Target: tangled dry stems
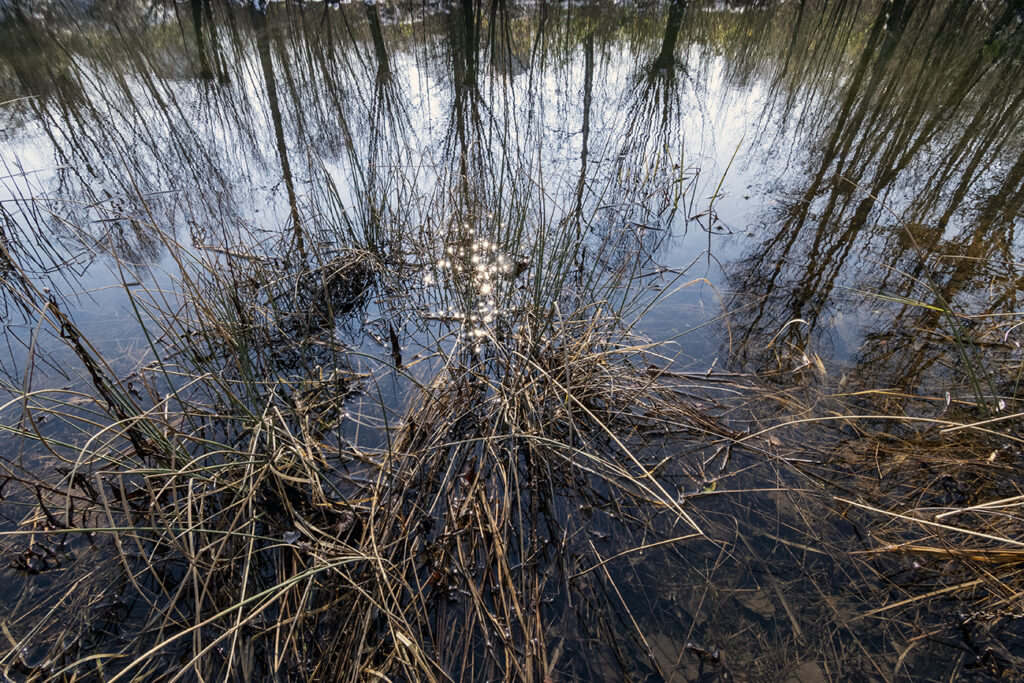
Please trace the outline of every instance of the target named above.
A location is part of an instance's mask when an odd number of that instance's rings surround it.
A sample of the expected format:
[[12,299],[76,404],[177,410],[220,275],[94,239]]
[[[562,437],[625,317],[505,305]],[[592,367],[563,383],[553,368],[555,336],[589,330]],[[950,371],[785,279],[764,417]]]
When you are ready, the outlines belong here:
[[[307,680],[384,677],[439,681],[464,675],[543,680],[557,663],[550,631],[558,620],[544,607],[554,586],[566,584],[577,569],[599,563],[576,549],[580,505],[612,505],[638,517],[664,513],[693,536],[701,529],[656,472],[666,455],[650,434],[684,432],[722,438],[727,432],[648,367],[653,349],[623,331],[620,316],[598,303],[568,314],[531,318],[503,339],[486,339],[486,352],[464,345],[437,352],[437,374],[419,386],[398,425],[385,430],[385,445],[371,450],[338,436],[348,400],[370,377],[351,370],[347,350],[334,340],[333,320],[360,308],[373,279],[387,270],[369,254],[351,251],[323,258],[317,267],[272,269],[259,257],[233,252],[201,257],[178,249],[179,279],[172,291],[128,289],[156,359],[127,382],[89,345],[55,299],[35,301],[40,316],[66,339],[87,371],[95,393],[34,395],[23,410],[59,416],[85,439],[68,444],[37,432],[33,436],[67,463],[59,481],[41,489],[27,474],[18,478],[38,499],[15,538],[29,537],[25,571],[71,566],[77,577],[10,622],[4,666],[29,678],[145,679],[286,677]],[[70,562],[73,553],[93,559]]]

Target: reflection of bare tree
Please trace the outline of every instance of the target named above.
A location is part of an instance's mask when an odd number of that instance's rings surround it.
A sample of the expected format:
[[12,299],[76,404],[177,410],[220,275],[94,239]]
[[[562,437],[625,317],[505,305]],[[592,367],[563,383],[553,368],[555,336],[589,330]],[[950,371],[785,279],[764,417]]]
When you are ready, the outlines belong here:
[[[191,0],[191,4],[194,33],[200,67],[200,73],[203,78],[210,79],[214,78],[214,72],[211,66],[208,54],[208,47],[207,42],[204,36],[203,25],[205,17],[204,14],[204,5],[208,8],[209,3],[202,0]],[[212,30],[212,21],[210,24]]]
[[[96,228],[88,237],[132,260],[154,261],[162,247],[145,226],[154,220],[165,228],[188,224],[198,242],[239,239],[257,222],[267,229],[275,227],[259,216],[267,187],[282,187],[287,221],[295,237],[301,237],[303,180],[295,175],[296,155],[312,148],[318,156],[356,161],[351,127],[352,103],[362,100],[367,113],[376,91],[362,89],[355,56],[367,44],[374,45],[380,59],[378,74],[388,72],[381,21],[375,7],[361,13],[330,13],[327,32],[319,30],[317,21],[291,6],[273,5],[263,12],[205,0],[196,0],[187,14],[175,15],[184,25],[179,35],[156,11],[151,15],[99,14],[87,29],[100,38],[62,43],[35,17],[9,18],[7,30],[18,39],[14,49],[0,51],[0,56],[25,78],[18,93],[46,93],[25,103],[50,139],[59,175],[56,199],[85,200],[88,210],[66,201],[58,206],[61,216],[77,210],[73,223]],[[53,74],[39,82],[39,69],[27,59],[50,65]],[[62,220],[43,229],[61,232]],[[363,138],[376,130],[358,127]]]
[[499,72],[509,77],[515,77],[527,71],[528,65],[520,54],[512,34],[508,0],[493,0],[490,6],[488,28],[488,39],[490,47],[491,65]]
[[419,188],[415,140],[418,136],[410,117],[410,104],[402,82],[394,77],[377,6],[367,4],[366,11],[377,65],[374,86],[367,94],[366,102],[359,102],[369,125],[367,131],[359,137],[346,136],[349,178],[356,201],[353,208],[359,217],[364,243],[383,253],[396,254],[409,247],[403,243],[407,228],[417,220],[412,212],[416,202],[412,198]]
[[295,244],[301,257],[305,252],[302,223],[299,213],[298,202],[289,160],[277,90],[277,81],[270,49],[266,17],[265,12],[254,8],[252,13],[255,26],[257,49],[263,73],[266,96],[273,126],[277,152],[280,163],[282,176],[286,189]]
[[[925,7],[890,1],[877,7],[858,57],[842,91],[822,98],[803,115],[815,122],[819,111],[835,111],[821,142],[808,146],[819,150],[806,174],[805,188],[773,213],[765,227],[769,235],[742,260],[742,268],[731,278],[742,300],[759,302],[739,316],[746,353],[753,353],[781,330],[775,343],[803,351],[811,339],[820,341],[837,303],[836,288],[853,287],[926,302],[898,307],[892,329],[871,333],[858,362],[865,372],[914,389],[940,359],[920,343],[920,335],[942,327],[945,306],[971,306],[992,261],[1007,262],[1013,253],[1013,211],[1019,211],[1020,165],[1011,161],[1008,174],[976,207],[976,213],[952,235],[943,235],[957,211],[966,215],[964,203],[978,187],[986,163],[1008,157],[1024,100],[1018,90],[1005,88],[1006,78],[1019,75],[1020,66],[992,45],[1020,45],[1022,33],[1009,8],[984,21],[978,7],[957,3]],[[986,307],[1013,307],[1015,293],[987,301]],[[978,28],[970,41],[957,32],[966,23]],[[788,51],[783,64],[803,72],[798,59]],[[933,250],[967,257],[932,260]],[[912,276],[933,283],[922,292]],[[902,221],[892,221],[889,210],[902,214]],[[778,73],[774,83],[786,82],[787,75]],[[790,46],[805,40],[793,34]]]
[[531,191],[523,174],[523,163],[530,158],[530,138],[517,137],[514,131],[524,113],[516,109],[511,92],[514,72],[498,68],[489,74],[481,72],[481,64],[487,65],[487,55],[507,51],[508,44],[492,42],[507,34],[508,13],[496,2],[491,5],[491,11],[485,14],[484,3],[476,0],[464,0],[444,21],[447,55],[445,82],[449,84],[450,102],[441,139],[439,165],[440,185],[433,190],[437,193],[437,202],[452,218],[454,226],[475,225],[489,214],[498,215],[492,222],[493,237],[497,236],[496,224],[508,217],[509,207]]
[[651,72],[662,71],[670,72],[675,70],[677,61],[676,52],[676,46],[687,0],[670,0],[669,5],[669,12],[664,35],[660,52],[651,65]]
[[482,117],[483,104],[481,100],[477,67],[479,60],[479,23],[481,18],[480,3],[472,0],[462,0],[457,12],[453,13],[448,22],[449,53],[451,62],[452,101],[449,130],[445,146],[447,157],[454,159],[457,165],[455,172],[459,192],[466,203],[487,206],[487,201],[480,197],[474,202],[469,198],[473,188],[482,186],[492,171],[485,162],[488,145]]
[[[187,196],[166,194],[171,188],[187,192],[190,177],[196,188],[226,180],[209,149],[200,143],[202,122],[182,116],[184,107],[175,88],[154,75],[166,70],[165,57],[146,50],[146,42],[137,32],[126,30],[120,36],[121,45],[96,41],[69,45],[47,29],[34,17],[25,17],[7,30],[15,35],[33,39],[33,49],[24,45],[2,51],[4,61],[15,65],[27,55],[63,69],[62,75],[49,79],[51,86],[46,95],[29,100],[35,118],[49,137],[55,155],[57,179],[56,196],[65,201],[50,208],[80,226],[95,226],[94,240],[123,252],[130,260],[151,260],[161,247],[144,226],[152,213],[170,218],[170,226],[196,208]],[[58,234],[66,233],[63,220],[46,220],[45,229]],[[37,90],[27,81],[23,89],[34,94]],[[207,207],[228,208],[214,201]],[[81,27],[83,33],[96,29]]]
[[[680,63],[677,48],[687,9],[686,0],[673,0],[669,4],[659,50],[653,58],[640,64],[630,77],[631,88],[623,94],[621,126],[609,137],[608,144],[615,146],[615,160],[604,185],[607,189],[600,199],[605,208],[592,227],[607,239],[616,242],[605,256],[615,261],[635,261],[638,268],[647,262],[670,231],[677,210],[684,160],[683,119],[691,111],[686,105],[688,93],[683,85],[688,81],[687,66]],[[583,121],[589,126],[589,111]]]
[[365,7],[367,19],[371,34],[375,53],[378,65],[377,77],[378,81],[383,81],[390,78],[392,72],[384,39],[380,18],[379,9],[376,3],[365,3]]
[[[72,209],[97,239],[135,260],[154,260],[160,253],[137,194],[158,223],[188,225],[201,242],[267,233],[287,225],[303,238],[335,219],[388,254],[400,253],[404,226],[472,223],[492,211],[511,224],[552,226],[581,237],[578,270],[588,270],[602,249],[604,262],[643,263],[671,233],[684,174],[682,130],[701,110],[710,63],[721,63],[725,81],[738,88],[766,85],[761,146],[777,151],[788,145],[803,170],[796,191],[766,221],[764,238],[751,248],[732,281],[743,297],[763,297],[741,322],[748,339],[770,338],[791,318],[809,322],[788,327],[780,341],[800,346],[821,330],[843,286],[906,292],[900,275],[870,265],[870,258],[915,273],[917,259],[879,205],[884,201],[910,225],[924,249],[961,250],[981,258],[1010,253],[1021,208],[1024,165],[1018,150],[1024,91],[1003,85],[1024,79],[1016,5],[943,2],[928,5],[889,0],[853,7],[804,1],[718,12],[672,0],[657,14],[610,7],[524,10],[504,0],[461,0],[450,14],[417,13],[399,30],[378,5],[348,5],[321,12],[290,3],[270,3],[263,12],[210,0],[198,0],[145,15],[103,16],[64,39],[32,16],[6,16],[0,53],[16,95],[37,95],[19,106],[41,122],[58,168],[53,198],[82,198],[89,206]],[[935,280],[953,301],[969,296],[980,273],[968,261],[933,264]],[[321,188],[304,175],[309,157],[319,157],[338,187],[336,212],[329,217],[313,200]],[[621,235],[617,252],[600,243],[610,235]],[[431,216],[415,215],[416,204],[436,207]],[[621,68],[626,54],[647,56]]]
[[575,203],[570,218],[578,221],[582,218],[584,195],[587,183],[588,173],[588,159],[590,148],[591,122],[591,110],[593,102],[594,74],[594,33],[589,33],[584,40],[584,72],[583,95],[583,108],[581,130],[580,163],[580,172],[576,189]]

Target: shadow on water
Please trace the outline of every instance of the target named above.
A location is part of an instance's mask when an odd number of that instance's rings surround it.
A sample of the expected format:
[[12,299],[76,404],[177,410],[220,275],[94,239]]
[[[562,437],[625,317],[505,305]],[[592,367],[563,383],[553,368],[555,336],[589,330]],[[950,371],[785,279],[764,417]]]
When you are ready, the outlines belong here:
[[447,680],[927,680],[1011,678],[1022,669],[1018,267],[1024,186],[1022,48],[1024,14],[1018,2],[714,3],[520,5],[503,0],[444,5],[190,2],[0,5],[0,94],[5,173],[0,201],[0,259],[7,326],[0,491],[6,563],[3,668],[17,679],[225,678]]

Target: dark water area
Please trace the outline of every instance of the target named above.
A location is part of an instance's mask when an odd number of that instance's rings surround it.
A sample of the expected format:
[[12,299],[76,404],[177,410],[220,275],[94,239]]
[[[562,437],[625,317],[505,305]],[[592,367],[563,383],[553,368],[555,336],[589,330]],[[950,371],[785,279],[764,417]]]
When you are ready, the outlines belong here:
[[[24,443],[21,390],[85,391],[91,378],[60,334],[45,334],[24,293],[36,286],[65,311],[114,372],[133,377],[156,359],[127,290],[171,291],[180,285],[183,255],[230,264],[260,258],[286,284],[310,253],[336,265],[348,248],[384,255],[380,271],[333,277],[328,305],[314,314],[320,349],[343,347],[361,380],[330,443],[375,450],[391,449],[392,423],[445,368],[452,348],[486,358],[492,332],[518,308],[534,305],[557,318],[599,291],[659,347],[659,363],[685,382],[721,378],[694,401],[761,445],[750,450],[663,433],[643,447],[685,461],[666,476],[679,500],[701,518],[706,537],[666,543],[689,532],[661,509],[642,524],[612,504],[552,494],[551,507],[568,518],[562,546],[590,559],[538,589],[539,639],[547,680],[1020,680],[1024,657],[1024,603],[1017,556],[1000,556],[998,590],[976,579],[987,561],[878,551],[913,538],[864,507],[873,504],[905,512],[1020,498],[1022,489],[1018,397],[1024,209],[1024,7],[1018,2],[695,2],[426,3],[28,2],[0,2],[0,223],[6,346],[0,356],[4,388],[8,473],[53,468],[44,449]],[[61,581],[84,580],[104,551],[81,542],[58,572],[30,573],[14,562],[0,570],[6,609],[36,616],[15,623],[2,666],[22,680],[57,675],[31,640]],[[515,666],[498,664],[490,638],[472,631],[464,644],[458,615],[436,606],[438,679],[460,678],[455,652],[477,652],[465,680],[514,678]],[[982,445],[928,433],[909,456],[912,426],[890,424],[893,415],[910,420],[997,419]],[[275,354],[274,377],[322,376],[333,360],[305,347],[299,360]],[[999,535],[1024,548],[1024,520],[1009,507]],[[90,649],[123,640],[126,627],[91,625]],[[114,622],[145,623],[142,600],[123,603]],[[5,530],[21,525],[32,495],[4,514]],[[53,419],[44,432],[82,444],[66,423]],[[456,314],[461,288],[471,289],[475,310]],[[278,674],[281,680],[316,678],[301,668]],[[267,290],[237,281],[238,299]],[[610,271],[621,279],[607,293],[597,286]],[[11,535],[5,552],[22,552],[24,540]],[[934,456],[953,448],[955,465]]]

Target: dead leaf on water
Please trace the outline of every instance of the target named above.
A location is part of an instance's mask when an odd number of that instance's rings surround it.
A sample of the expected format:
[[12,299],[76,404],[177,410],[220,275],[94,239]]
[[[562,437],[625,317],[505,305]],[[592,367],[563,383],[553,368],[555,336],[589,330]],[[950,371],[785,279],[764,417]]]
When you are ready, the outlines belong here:
[[775,615],[776,609],[767,590],[763,589],[749,591],[738,591],[735,596],[738,602],[747,609],[765,619],[772,619]]
[[804,662],[785,679],[785,683],[825,683],[826,678],[820,666],[815,662]]

